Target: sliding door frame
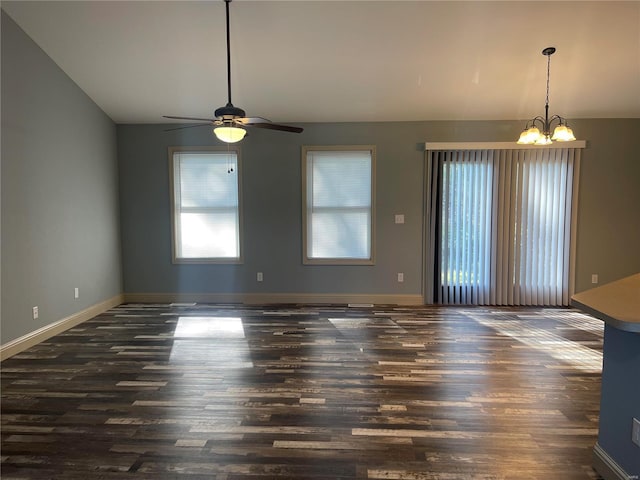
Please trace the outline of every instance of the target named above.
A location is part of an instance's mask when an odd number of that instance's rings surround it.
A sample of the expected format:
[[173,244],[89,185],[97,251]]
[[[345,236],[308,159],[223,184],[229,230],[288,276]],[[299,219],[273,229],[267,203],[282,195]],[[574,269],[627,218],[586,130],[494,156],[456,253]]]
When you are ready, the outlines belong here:
[[[425,161],[423,210],[424,214],[423,225],[423,286],[423,303],[428,304],[434,304],[434,293],[435,265],[438,240],[432,227],[436,219],[435,211],[438,207],[438,192],[433,189],[433,178],[434,172],[433,163],[430,152],[437,151],[462,150],[533,150],[537,148],[566,149],[583,149],[587,146],[585,140],[577,140],[569,143],[559,142],[541,147],[537,147],[529,145],[521,145],[514,142],[428,142],[424,143]],[[569,279],[568,283],[569,299],[575,292],[575,271],[578,201],[579,195],[580,161],[574,163],[572,181],[571,228],[569,262]]]

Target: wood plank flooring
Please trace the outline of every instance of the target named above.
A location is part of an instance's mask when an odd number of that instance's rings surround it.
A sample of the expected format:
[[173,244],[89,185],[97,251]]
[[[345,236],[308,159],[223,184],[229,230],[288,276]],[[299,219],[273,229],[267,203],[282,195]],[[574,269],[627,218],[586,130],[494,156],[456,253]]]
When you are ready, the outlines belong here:
[[1,473],[3,479],[282,479],[537,480],[599,479],[591,466],[591,450],[597,438],[601,372],[603,327],[600,321],[568,309],[422,307],[266,306],[200,305],[122,305],[7,360],[2,363],[2,432]]

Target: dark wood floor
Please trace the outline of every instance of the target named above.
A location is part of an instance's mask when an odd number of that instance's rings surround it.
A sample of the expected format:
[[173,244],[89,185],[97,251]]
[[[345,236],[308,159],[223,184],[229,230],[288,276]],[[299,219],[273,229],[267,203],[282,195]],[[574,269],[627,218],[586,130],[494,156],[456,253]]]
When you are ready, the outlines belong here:
[[193,305],[123,305],[2,362],[2,479],[253,479],[377,479],[562,480],[599,478],[591,467],[591,451],[597,437],[603,328],[601,322],[572,310],[438,307],[410,308],[386,306],[371,308],[304,306],[265,307]]

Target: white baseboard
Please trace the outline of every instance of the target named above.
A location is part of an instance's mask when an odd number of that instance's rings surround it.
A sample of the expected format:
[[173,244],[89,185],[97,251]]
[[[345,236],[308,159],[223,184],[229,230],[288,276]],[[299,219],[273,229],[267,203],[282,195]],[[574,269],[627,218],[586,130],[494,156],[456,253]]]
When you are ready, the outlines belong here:
[[289,293],[231,293],[227,294],[207,293],[125,293],[124,298],[124,303],[175,303],[179,302],[198,303],[234,303],[257,304],[277,304],[284,303],[307,304],[391,304],[403,305],[421,305],[425,303],[421,294],[409,295],[377,294],[311,294]]
[[606,480],[638,480],[638,476],[629,474],[621,467],[615,461],[598,443],[595,444],[593,455],[593,466],[598,473]]
[[123,303],[175,303],[179,302],[212,303],[278,304],[294,303],[299,304],[374,304],[423,305],[423,299],[421,295],[357,294],[319,294],[279,293],[275,294],[265,293],[239,293],[225,294],[203,293],[128,293],[119,295],[89,307],[68,317],[52,323],[0,346],[0,362],[104,312]]
[[121,294],[109,299],[89,307],[72,315],[47,325],[41,328],[0,346],[0,360],[4,360],[54,336],[102,313],[124,302]]

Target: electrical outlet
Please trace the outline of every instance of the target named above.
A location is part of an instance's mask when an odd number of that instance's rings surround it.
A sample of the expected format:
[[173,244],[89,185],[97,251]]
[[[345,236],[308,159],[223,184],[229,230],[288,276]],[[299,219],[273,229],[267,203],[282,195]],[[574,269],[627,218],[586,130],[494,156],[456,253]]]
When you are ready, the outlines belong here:
[[33,308],[32,306],[32,316],[34,320],[39,318],[39,310],[38,306],[34,306]]
[[263,280],[263,272],[257,272],[257,276],[256,277],[258,282],[262,282]]
[[397,273],[397,281],[400,283],[404,282],[404,274],[402,273]]
[[79,289],[80,288],[76,287],[74,289],[74,298],[77,299],[79,298]]
[[632,429],[632,442],[638,446],[640,447],[640,420],[633,418]]
[[591,277],[591,283],[594,284],[598,284],[598,274],[592,274]]

